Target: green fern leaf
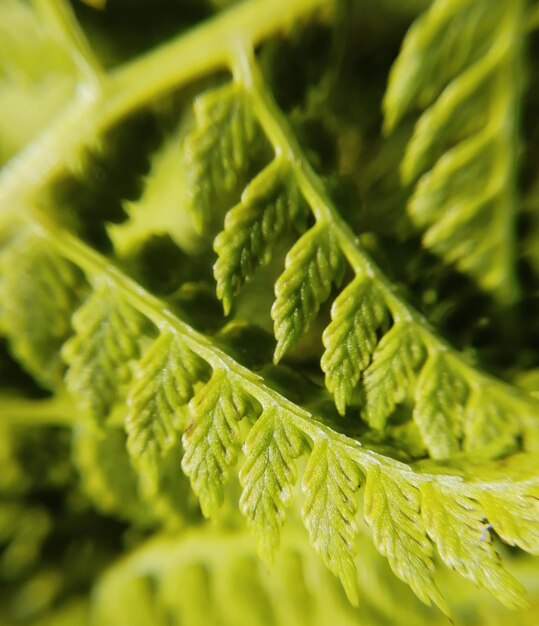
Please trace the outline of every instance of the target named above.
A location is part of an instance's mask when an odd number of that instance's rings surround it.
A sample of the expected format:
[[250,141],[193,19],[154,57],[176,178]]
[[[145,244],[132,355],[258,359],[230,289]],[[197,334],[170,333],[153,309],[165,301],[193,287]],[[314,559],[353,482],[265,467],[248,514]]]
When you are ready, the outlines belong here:
[[362,276],[357,276],[342,292],[334,302],[331,313],[332,321],[324,331],[323,340],[326,349],[321,361],[321,366],[326,376],[326,387],[333,393],[337,409],[343,415],[362,373],[369,364],[378,340],[377,333],[387,322],[388,312],[383,298],[372,281]]
[[214,267],[214,273],[217,284],[217,295],[223,302],[225,314],[229,313],[234,295],[238,293],[245,282],[250,279],[260,265],[266,265],[271,259],[274,246],[291,227],[304,205],[297,186],[290,178],[287,167],[281,159],[276,159],[247,186],[242,195],[241,202],[227,213],[223,231],[215,238],[214,247],[218,257]]
[[455,489],[445,488],[439,484],[435,487],[428,482],[421,486],[422,500],[422,518],[430,538],[434,541],[444,562],[465,577],[470,578],[479,586],[487,589],[506,605],[512,608],[525,605],[524,588],[502,567],[501,560],[494,550],[489,536],[485,534],[485,526],[483,512],[476,501]]
[[510,406],[505,410],[504,403],[495,400],[489,391],[484,389],[476,389],[472,394],[465,408],[464,437],[464,449],[468,451],[489,447],[494,454],[498,450],[498,454],[512,448],[522,429],[519,426],[514,409]]
[[78,309],[73,318],[73,326],[76,333],[63,347],[62,354],[69,367],[65,380],[69,390],[95,418],[102,419],[106,417],[121,393],[121,387],[131,379],[131,372],[129,361],[138,357],[139,352],[138,339],[145,324],[144,318],[129,304],[124,300],[115,287],[106,277],[99,277],[94,280],[94,289],[82,306]]
[[251,163],[253,149],[259,139],[259,132],[256,120],[252,111],[252,106],[241,86],[234,82],[212,89],[197,97],[194,106],[196,126],[186,138],[184,144],[184,166],[186,170],[186,182],[190,196],[190,206],[196,223],[200,230],[212,220],[209,211],[221,205],[223,196],[227,196],[239,186]]
[[314,445],[303,478],[303,489],[306,495],[302,513],[312,544],[321,555],[328,568],[339,577],[351,603],[357,606],[359,601],[358,592],[357,572],[354,560],[356,549],[355,543],[357,532],[356,516],[358,508],[358,492],[361,476],[359,469],[354,462],[338,453],[326,439]]
[[287,255],[284,271],[277,281],[275,288],[276,299],[271,311],[277,343],[274,360],[278,362],[308,328],[317,315],[321,304],[329,297],[332,284],[341,282],[344,272],[344,259],[337,241],[330,225],[325,223],[318,223],[300,238]]
[[[510,545],[516,546],[533,555],[539,555],[539,484],[536,479],[530,484],[518,485],[517,487],[509,486],[503,491],[492,489],[485,489],[478,497],[487,520],[500,538]],[[504,477],[507,481],[508,475],[507,468],[504,468]],[[522,480],[520,472],[515,476]]]
[[243,489],[240,501],[240,509],[247,519],[249,525],[256,533],[259,551],[265,559],[271,560],[274,552],[279,543],[280,528],[284,523],[286,509],[290,502],[292,489],[297,479],[295,460],[306,451],[306,442],[302,434],[287,422],[286,418],[277,408],[273,407],[264,411],[251,430],[244,445],[246,459],[240,473],[240,479]]
[[184,407],[193,396],[193,385],[199,381],[204,372],[200,359],[182,345],[178,337],[164,330],[150,348],[139,363],[137,376],[129,391],[127,402],[129,408],[125,423],[125,427],[128,435],[128,449],[132,459],[140,474],[151,482],[157,482],[159,474],[160,460],[177,441],[180,433],[187,426]]
[[59,352],[61,346],[71,333],[71,317],[77,303],[79,286],[83,283],[81,273],[67,261],[53,252],[44,239],[25,231],[2,250],[0,261],[0,326],[3,334],[8,338],[11,350],[21,364],[44,386],[51,389],[57,388],[63,379],[64,367]]
[[224,370],[216,370],[207,384],[197,392],[192,402],[193,421],[184,433],[183,440],[185,455],[182,461],[182,468],[190,478],[193,490],[200,500],[202,511],[207,518],[216,515],[223,501],[223,489],[228,479],[230,471],[237,459],[237,450],[240,444],[239,429],[239,421],[245,418],[256,419],[257,410],[253,401],[241,387],[241,383]]
[[468,392],[467,386],[464,380],[453,371],[442,354],[438,353],[429,357],[418,378],[415,395],[414,419],[419,427],[422,436],[433,458],[441,459],[449,457],[460,449],[461,440],[463,436],[463,427],[464,407]]
[[428,108],[419,118],[402,163],[401,172],[405,183],[409,184],[421,177],[409,204],[410,215],[420,227],[427,227],[424,237],[425,244],[477,280],[482,287],[507,299],[514,296],[510,225],[517,201],[515,195],[514,164],[519,152],[515,123],[522,86],[520,59],[522,52],[522,16],[524,3],[519,0],[509,3],[502,0],[468,0],[464,2],[437,0],[409,31],[392,71],[384,103],[387,129],[391,130],[405,114],[415,107]]
[[411,386],[416,371],[421,367],[426,355],[424,346],[418,334],[418,329],[411,324],[404,322],[396,322],[388,332],[381,340],[373,356],[372,362],[366,370],[363,378],[366,402],[365,415],[370,425],[375,428],[384,428],[387,419],[396,406],[406,398]]
[[449,610],[434,582],[433,548],[427,536],[421,520],[421,495],[418,489],[403,480],[398,480],[375,465],[368,467],[365,491],[365,519],[372,529],[374,542],[378,550],[387,557],[392,570],[399,578],[407,583],[421,600],[427,604],[433,602],[449,615]]

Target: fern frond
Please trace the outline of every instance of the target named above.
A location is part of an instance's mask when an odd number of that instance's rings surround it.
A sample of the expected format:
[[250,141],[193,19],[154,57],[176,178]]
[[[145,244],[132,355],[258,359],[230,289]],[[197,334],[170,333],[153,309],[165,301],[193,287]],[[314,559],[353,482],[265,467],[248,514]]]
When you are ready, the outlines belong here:
[[464,408],[468,393],[466,382],[454,371],[442,354],[430,355],[418,378],[415,394],[416,402],[414,409],[414,419],[418,426],[433,458],[447,458],[460,449],[463,434]]
[[180,433],[187,425],[184,407],[193,396],[193,385],[201,379],[204,373],[204,367],[199,358],[188,349],[184,347],[178,337],[164,330],[138,363],[136,378],[130,388],[127,399],[128,409],[125,426],[128,437],[127,445],[131,457],[141,476],[153,483],[157,482],[161,460],[176,443]]
[[57,388],[63,379],[64,367],[59,353],[61,346],[71,334],[71,316],[77,304],[79,290],[82,285],[82,276],[76,267],[54,252],[44,239],[24,230],[4,247],[0,259],[0,329],[9,341],[11,350],[21,364],[44,386],[51,389]]
[[304,234],[287,254],[284,271],[276,282],[275,289],[276,299],[271,311],[277,342],[274,359],[277,363],[308,328],[317,315],[321,305],[328,299],[333,284],[339,284],[343,277],[345,268],[344,259],[330,224],[319,223]]
[[251,163],[253,149],[259,137],[257,123],[252,109],[240,84],[233,82],[212,89],[197,97],[194,104],[195,126],[185,139],[183,161],[190,205],[196,225],[201,229],[211,221],[209,212],[222,203],[222,198],[235,190],[246,173]]
[[291,425],[283,413],[274,407],[264,411],[251,429],[244,445],[245,460],[240,472],[240,479],[243,489],[240,501],[240,509],[257,536],[259,552],[266,560],[271,560],[274,552],[279,543],[280,530],[285,520],[285,511],[291,500],[292,489],[297,479],[297,474],[295,461],[306,451],[306,441],[301,431]]
[[433,547],[427,537],[421,522],[421,493],[414,485],[404,482],[390,472],[386,473],[374,464],[368,471],[365,489],[365,519],[373,531],[373,540],[378,550],[387,557],[392,570],[402,580],[407,583],[421,600],[427,604],[433,602],[447,614],[449,610],[433,579],[435,569],[433,560],[434,554]]
[[230,471],[236,462],[238,448],[240,444],[239,423],[243,418],[254,421],[258,412],[254,402],[248,394],[243,391],[240,382],[223,370],[214,371],[209,382],[197,392],[192,401],[192,422],[183,435],[185,455],[182,461],[182,468],[189,477],[195,494],[199,497],[203,514],[208,517],[215,516],[223,501],[223,488],[228,479]]
[[342,415],[345,411],[346,405],[350,403],[353,391],[357,387],[361,374],[369,365],[378,341],[378,333],[383,331],[388,319],[388,311],[383,298],[373,282],[364,276],[358,276],[342,291],[333,304],[331,312],[332,321],[323,333],[324,353],[321,360],[321,367],[326,376],[326,386],[333,393],[337,408]]
[[441,558],[447,565],[473,581],[479,586],[486,588],[507,606],[514,608],[525,605],[524,588],[502,567],[500,557],[495,553],[490,536],[485,534],[484,515],[479,503],[472,498],[454,489],[445,490],[442,484],[435,487],[427,483],[421,486],[422,498],[421,516],[429,536],[436,545]]
[[[428,322],[401,297],[391,282],[372,261],[325,192],[323,181],[317,176],[296,140],[285,116],[279,108],[262,77],[251,49],[242,50],[236,69],[248,89],[260,123],[277,155],[287,155],[289,166],[317,224],[289,251],[304,262],[294,263],[296,271],[293,277],[287,269],[278,282],[279,296],[274,306],[275,334],[278,341],[275,358],[280,358],[299,333],[305,320],[309,323],[318,310],[320,301],[312,296],[308,284],[312,279],[308,273],[310,259],[314,259],[326,249],[311,236],[319,229],[330,228],[332,244],[358,277],[373,290],[372,302],[365,300],[365,312],[357,313],[350,300],[350,308],[344,306],[345,300],[356,286],[345,291],[335,307],[332,321],[323,338],[326,348],[321,365],[326,374],[326,385],[334,394],[338,411],[343,412],[356,390],[363,395],[366,403],[361,412],[371,426],[382,429],[398,404],[406,400],[413,404],[416,379],[428,354],[445,354],[444,360],[457,378],[462,379],[468,389],[479,389],[493,398],[500,420],[496,419],[506,450],[508,441],[515,447],[520,436],[524,449],[536,450],[539,440],[539,422],[536,417],[539,407],[535,402],[479,371],[445,342],[429,327]],[[351,333],[356,315],[365,317],[365,324],[374,326],[368,333],[368,345],[360,353]],[[434,446],[436,457],[446,453],[440,441],[449,436],[438,428],[429,434],[427,443]],[[448,419],[456,425],[464,415],[463,431],[474,426],[465,424],[468,419],[477,419],[473,412],[466,411],[461,403]],[[459,8],[453,3],[435,3],[442,22]],[[475,19],[463,22],[472,28],[489,29],[492,25],[490,21],[481,22]],[[446,63],[461,63],[460,53],[452,48]],[[323,296],[329,297],[330,278],[324,283]],[[471,12],[484,10],[483,1],[470,8]],[[458,446],[467,448],[466,437],[460,437]],[[385,333],[385,309],[388,323],[392,321],[389,332]],[[430,376],[428,367],[422,382],[428,389],[427,380]],[[474,442],[480,447],[487,441],[478,439]],[[488,451],[495,456],[501,450],[493,448]],[[465,54],[476,54],[478,50],[467,50]],[[341,347],[337,342],[341,334],[343,339]],[[305,301],[305,311],[298,306]],[[378,333],[383,336],[378,344]],[[486,245],[491,240],[485,236]],[[441,78],[437,73],[433,80]]]
[[354,561],[356,550],[355,544],[357,532],[356,514],[358,509],[357,494],[361,477],[359,469],[352,460],[339,454],[327,441],[323,440],[315,445],[311,453],[303,478],[303,490],[306,495],[302,513],[312,544],[321,555],[328,568],[339,577],[349,599],[353,605],[357,606],[359,601],[357,573]]
[[[258,562],[254,545],[243,533],[229,533],[206,528],[177,537],[156,537],[146,542],[106,571],[92,594],[91,617],[99,626],[129,626],[136,624],[198,626],[202,624],[225,626],[326,626],[329,622],[343,626],[357,626],[359,620],[367,624],[378,623],[380,616],[367,601],[358,608],[352,608],[335,580],[326,570],[297,533],[286,533],[281,550],[271,572]],[[411,619],[397,619],[402,626],[415,626]]]
[[282,159],[276,159],[251,181],[242,194],[240,203],[228,212],[225,219],[224,230],[215,238],[214,245],[218,258],[214,266],[214,273],[217,284],[217,295],[223,302],[225,314],[230,312],[233,297],[240,291],[244,283],[250,279],[258,267],[269,262],[276,244],[298,218],[301,211],[304,206],[298,189]]
[[373,355],[371,363],[364,373],[364,388],[366,401],[365,410],[366,417],[370,425],[376,428],[382,428],[397,404],[403,401],[409,392],[415,374],[419,369],[424,361],[426,356],[425,348],[420,335],[414,325],[404,322],[396,322],[381,340]]
[[129,381],[131,377],[130,360],[137,358],[139,353],[138,340],[146,320],[124,300],[107,277],[95,278],[92,292],[73,317],[73,326],[76,334],[65,343],[61,354],[69,367],[65,380],[68,389],[96,419],[103,420],[108,414],[121,393],[121,386]]
[[522,86],[520,59],[522,51],[523,15],[524,3],[519,0],[509,3],[502,0],[469,0],[465,2],[437,0],[414,24],[405,38],[401,52],[392,70],[384,102],[386,130],[391,131],[405,114],[416,108],[423,109],[408,145],[401,169],[404,183],[409,184],[420,179],[408,206],[410,215],[419,227],[426,228],[424,243],[478,281],[483,288],[506,300],[513,298],[515,293],[511,226],[517,201],[514,168],[519,151],[515,123]]
[[[384,476],[379,480],[371,480],[365,512],[381,551],[388,556],[395,571],[406,580],[414,577],[414,589],[420,597],[444,606],[436,595],[430,578],[421,579],[412,574],[418,562],[428,567],[426,538],[438,532],[413,511],[423,511],[424,502],[420,489],[426,484],[452,498],[440,499],[439,509],[447,513],[446,541],[459,536],[461,519],[448,510],[449,500],[470,499],[476,502],[484,524],[490,523],[495,532],[498,523],[511,542],[536,550],[538,517],[534,511],[539,480],[537,457],[532,454],[506,458],[474,469],[469,475],[448,463],[408,465],[376,452],[352,438],[339,433],[265,384],[261,378],[237,363],[208,339],[176,318],[162,301],[152,296],[79,240],[49,224],[56,248],[90,275],[105,278],[113,302],[120,297],[125,305],[143,313],[156,327],[179,335],[183,343],[211,367],[213,374],[209,382],[199,388],[190,406],[194,420],[184,434],[185,455],[182,463],[205,514],[214,516],[223,498],[224,486],[236,461],[238,449],[259,413],[273,410],[274,428],[268,432],[268,422],[264,420],[249,440],[245,470],[242,474],[244,493],[243,512],[251,518],[250,524],[256,526],[259,509],[254,508],[260,489],[255,490],[251,482],[265,484],[259,479],[261,468],[270,492],[262,493],[260,502],[279,510],[266,518],[272,526],[271,544],[275,542],[288,492],[294,481],[293,460],[308,448],[312,450],[303,482],[307,492],[305,519],[315,546],[352,591],[351,559],[355,556],[353,541],[356,505],[353,496],[363,477],[376,470]],[[433,354],[430,336],[413,320],[396,320],[385,338],[393,337],[387,350],[380,350],[383,338],[364,376],[379,358],[378,372],[387,371],[391,401],[402,400],[413,385],[416,373],[428,354]],[[399,537],[399,552],[389,552],[392,539],[383,534],[388,515],[383,507],[392,506],[392,518],[412,521],[407,531],[418,540]],[[493,385],[489,392],[497,405],[530,408],[530,402],[509,393],[501,386]],[[458,562],[462,572],[468,571],[467,559],[480,560],[483,548],[475,549],[471,541],[467,546],[468,553]],[[476,375],[447,351],[446,358],[465,375]],[[519,603],[517,586],[512,586],[511,593],[501,599],[510,604]],[[401,344],[405,347],[395,357],[395,367],[386,361],[394,351],[391,344]],[[512,510],[500,514],[496,509],[499,501],[506,501]],[[273,454],[271,468],[262,465],[268,454]],[[277,427],[284,432],[287,443],[275,434]],[[325,494],[332,506],[324,508]],[[475,393],[475,386],[466,379],[469,388]],[[511,529],[519,526],[519,534]],[[276,486],[281,475],[283,482]],[[241,428],[238,424],[246,416]]]

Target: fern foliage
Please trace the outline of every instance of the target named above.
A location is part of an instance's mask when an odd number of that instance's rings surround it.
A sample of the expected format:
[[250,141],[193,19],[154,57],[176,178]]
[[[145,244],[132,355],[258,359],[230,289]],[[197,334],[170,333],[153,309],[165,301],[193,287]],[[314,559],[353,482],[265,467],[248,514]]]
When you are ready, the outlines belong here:
[[107,417],[120,393],[121,386],[129,381],[132,373],[128,362],[139,355],[138,341],[144,322],[139,313],[123,300],[106,277],[96,278],[93,291],[73,317],[73,326],[76,334],[63,346],[62,355],[69,367],[65,380],[68,388],[79,399],[83,405],[96,419],[101,420]]
[[317,224],[300,238],[287,255],[284,271],[277,281],[275,287],[276,299],[271,312],[275,325],[275,335],[277,342],[275,353],[275,361],[279,361],[309,327],[317,315],[320,307],[328,299],[333,284],[341,282],[344,271],[344,258],[337,244],[329,224]]
[[237,458],[237,449],[240,444],[238,423],[244,418],[254,419],[258,411],[253,400],[242,391],[240,382],[226,375],[224,371],[215,371],[208,383],[194,396],[192,407],[192,421],[182,438],[186,452],[182,462],[182,468],[190,478],[194,491],[200,499],[203,513],[207,516],[215,515],[223,501],[223,487]]
[[[17,164],[44,162],[21,191],[20,165],[0,178],[0,198],[23,197],[27,205],[19,219],[2,218],[0,327],[14,356],[53,396],[27,416],[28,421],[50,418],[67,388],[76,404],[57,421],[72,430],[73,463],[80,476],[83,496],[99,511],[131,523],[135,531],[122,538],[133,544],[158,526],[176,531],[210,517],[216,525],[178,538],[158,537],[110,570],[93,594],[91,613],[95,624],[221,624],[329,623],[336,615],[323,607],[327,592],[343,624],[354,623],[365,608],[365,623],[380,623],[381,601],[372,617],[364,599],[361,543],[371,542],[385,565],[423,601],[451,615],[438,563],[442,563],[514,609],[525,605],[525,589],[505,568],[510,546],[539,555],[539,400],[486,374],[448,344],[410,304],[371,258],[325,191],[330,186],[314,171],[259,67],[253,50],[269,32],[286,32],[293,20],[285,19],[269,0],[249,0],[196,30],[101,79],[88,65],[83,36],[61,20],[59,38],[74,46],[101,89],[89,89]],[[425,242],[507,300],[512,285],[506,227],[514,206],[515,113],[521,83],[507,90],[508,78],[519,69],[522,1],[436,0],[411,29],[392,73],[384,107],[389,131],[416,107],[422,110],[402,165],[403,182],[416,185],[410,205],[411,216],[427,229]],[[197,96],[192,119],[180,123],[156,155],[140,199],[129,205],[126,223],[106,226],[114,245],[108,257],[68,231],[37,193],[40,185],[71,165],[75,154],[128,112],[168,90],[225,66],[234,78]],[[235,316],[234,300],[262,266],[285,259],[273,289],[274,362],[245,367],[220,315],[211,329],[186,323],[177,290],[162,299],[128,274],[130,244],[172,245],[164,234],[179,244],[185,210],[190,211],[199,231],[195,249],[218,255],[212,271],[225,314]],[[298,363],[299,340],[325,319],[326,307],[332,315],[315,348],[321,370],[309,355],[295,373],[277,362]],[[288,0],[294,17],[326,5],[325,0]],[[287,567],[275,578],[254,558],[255,543],[259,554],[278,568],[283,557]],[[7,402],[2,435],[21,417]],[[150,229],[151,214],[164,197],[170,203]],[[327,583],[321,563],[341,582],[320,587],[312,576]],[[259,34],[238,41],[238,27],[246,23]],[[158,71],[147,91],[136,78],[150,74],[148,67]],[[477,224],[485,223],[493,234],[477,240]],[[169,229],[183,196],[175,232]],[[168,183],[177,166],[181,185]],[[193,271],[194,281],[207,280],[208,273]],[[262,145],[275,151],[268,163]],[[57,143],[49,161],[41,159]],[[209,289],[199,282],[185,288]],[[253,536],[238,530],[244,522]]]
[[424,243],[478,281],[483,288],[505,300],[514,298],[512,225],[517,203],[514,171],[519,148],[515,120],[522,88],[520,61],[522,52],[523,2],[487,1],[440,1],[434,3],[414,24],[405,38],[401,52],[392,70],[384,102],[386,129],[390,132],[406,114],[417,109],[422,111],[408,145],[401,167],[403,183],[416,185],[408,206],[410,216],[424,232]]
[[341,455],[326,440],[316,444],[310,456],[303,479],[303,487],[306,497],[302,512],[312,544],[322,556],[329,569],[339,577],[351,602],[358,605],[357,576],[354,560],[356,549],[355,541],[357,532],[356,517],[358,505],[356,493],[359,487],[361,474],[357,465]]
[[210,90],[197,97],[194,106],[195,125],[184,141],[184,162],[186,170],[186,181],[190,194],[189,203],[197,224],[201,228],[212,221],[212,212],[221,202],[222,196],[232,193],[238,186],[248,170],[252,159],[252,151],[256,144],[258,136],[256,121],[241,85],[234,83],[230,83]]
[[382,295],[378,293],[375,285],[364,276],[357,276],[342,292],[335,300],[331,312],[332,320],[324,332],[323,338],[326,349],[321,360],[321,366],[326,376],[326,384],[329,390],[334,396],[336,405],[340,413],[344,414],[347,404],[351,402],[353,392],[359,383],[360,377],[370,363],[378,340],[378,333],[383,331],[388,319],[388,312]]
[[433,558],[434,551],[422,525],[420,512],[421,500],[419,491],[412,485],[396,481],[391,475],[374,466],[368,471],[365,489],[365,514],[366,520],[373,530],[373,539],[380,552],[388,557],[391,568],[397,576],[409,584],[417,595],[428,604],[434,602],[447,613],[448,609],[433,580],[434,568]]
[[273,249],[290,229],[291,225],[300,218],[304,210],[301,197],[285,163],[281,159],[276,159],[251,181],[242,194],[240,203],[227,212],[223,231],[216,237],[214,245],[218,258],[214,268],[214,273],[217,284],[217,295],[223,302],[225,313],[230,313],[233,297],[240,291],[243,284],[251,278],[259,266],[267,264],[271,258]]
[[158,479],[160,462],[177,442],[180,430],[185,428],[187,416],[184,408],[193,394],[193,385],[200,380],[204,373],[203,363],[194,354],[184,347],[178,337],[166,332],[161,333],[139,362],[135,382],[131,385],[127,401],[129,409],[125,424],[128,440],[129,452],[141,475],[155,483]]
[[[71,317],[82,287],[82,277],[78,269],[48,247],[43,239],[29,232],[24,232],[13,238],[3,250],[0,259],[0,326],[4,335],[9,339],[11,349],[18,360],[44,387],[55,388],[63,378],[64,366],[58,350],[71,333]],[[16,264],[17,272],[11,271]]]
[[279,542],[280,529],[285,520],[286,509],[291,503],[292,491],[297,479],[296,459],[306,452],[306,440],[301,431],[288,423],[285,415],[274,407],[264,411],[251,430],[244,444],[245,461],[240,472],[240,479],[243,489],[240,501],[240,508],[257,537],[260,554],[270,561]]

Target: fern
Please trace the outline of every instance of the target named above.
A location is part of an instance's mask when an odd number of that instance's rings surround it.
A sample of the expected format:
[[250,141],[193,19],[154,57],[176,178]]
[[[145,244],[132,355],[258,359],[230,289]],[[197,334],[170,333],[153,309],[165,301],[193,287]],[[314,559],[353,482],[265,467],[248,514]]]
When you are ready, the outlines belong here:
[[178,431],[186,426],[187,417],[183,408],[193,395],[193,385],[203,376],[203,368],[196,356],[183,346],[176,336],[163,331],[141,360],[135,383],[131,386],[127,400],[129,411],[125,422],[129,452],[141,475],[155,483],[158,479],[160,460],[176,444]]
[[401,167],[403,183],[408,184],[418,181],[408,206],[410,215],[418,226],[425,229],[424,243],[478,281],[481,286],[504,300],[513,299],[515,294],[513,237],[511,231],[517,203],[515,187],[515,161],[518,155],[518,141],[515,120],[522,87],[520,64],[524,2],[434,2],[409,31],[391,74],[384,103],[386,128],[389,132],[408,113],[416,108],[423,110],[408,145]]
[[[250,0],[228,10],[166,45],[108,73],[101,69],[67,5],[57,0],[43,0],[49,26],[75,60],[81,90],[51,128],[1,172],[0,184],[2,263],[2,329],[13,355],[54,395],[40,404],[28,399],[6,403],[7,437],[12,423],[49,423],[73,431],[73,462],[80,475],[83,502],[129,523],[131,545],[160,526],[178,535],[152,541],[105,576],[91,597],[94,623],[293,623],[336,620],[332,610],[305,613],[313,597],[329,592],[342,623],[401,621],[365,586],[370,540],[393,572],[424,602],[452,614],[438,561],[492,594],[512,609],[526,605],[525,589],[504,567],[511,558],[503,543],[532,554],[539,554],[538,399],[481,371],[468,357],[451,347],[375,264],[350,226],[356,219],[340,215],[294,134],[290,121],[303,122],[302,111],[286,116],[269,87],[279,90],[279,75],[263,76],[253,51],[268,37],[287,30],[303,14],[333,20],[326,0],[292,0],[286,3]],[[477,245],[475,223],[491,205],[498,234],[514,203],[513,156],[508,156],[520,86],[508,95],[502,88],[510,70],[518,66],[522,3],[499,2],[487,20],[485,2],[435,2],[408,35],[385,102],[390,127],[417,105],[432,107],[420,118],[401,168],[409,183],[419,178],[411,213],[431,227],[424,239],[469,270],[487,287],[509,294],[511,260],[489,267],[490,241]],[[115,246],[105,254],[67,231],[65,215],[49,202],[56,175],[77,166],[85,176],[82,153],[128,113],[151,102],[157,120],[174,127],[155,154],[140,199],[126,204],[126,223],[106,226]],[[275,301],[266,303],[276,341],[272,366],[256,345],[241,343],[230,328],[250,328],[245,320],[234,318],[228,327],[218,312],[194,316],[181,296],[187,290],[207,294],[211,246],[218,256],[212,270],[225,314],[241,317],[232,304],[248,282]],[[165,258],[145,259],[146,250],[173,246],[168,234],[181,248],[189,283],[162,298],[129,274],[137,263],[147,264],[151,276],[165,270]],[[166,107],[155,107],[155,98],[224,68],[233,75],[195,98],[193,119],[170,124]],[[302,567],[326,580],[304,546],[305,538],[341,584],[351,604],[363,607],[354,613],[330,582],[324,587],[301,573]],[[445,29],[452,35],[430,56],[420,53],[415,80],[402,82],[419,41],[422,47]],[[481,95],[493,117],[478,125],[476,104],[463,106],[480,85],[489,85]],[[253,548],[256,541],[258,553],[277,568],[263,579]],[[478,180],[474,202],[468,199],[473,186],[460,182],[464,166]],[[202,516],[235,531],[234,537],[207,529]],[[182,232],[188,210],[200,232],[196,238]],[[265,71],[279,52],[265,46],[259,56]],[[309,95],[308,113],[330,106]],[[326,305],[332,316],[323,333],[317,333]],[[437,217],[433,213],[456,198],[460,204]],[[481,194],[493,171],[494,196]],[[292,356],[298,372],[275,364]],[[77,406],[63,406],[64,384]],[[184,536],[182,528],[201,523],[202,529]],[[163,197],[167,200],[156,222],[149,225]],[[276,153],[268,163],[263,145]],[[245,521],[255,538],[240,530]],[[178,224],[173,226],[177,191]],[[177,171],[181,186],[169,182]],[[335,119],[332,130],[345,134]],[[502,149],[488,152],[493,140]]]
[[128,361],[140,355],[137,341],[142,329],[143,320],[136,311],[115,292],[114,286],[104,277],[97,278],[93,291],[86,301],[78,310],[73,319],[73,326],[76,333],[64,346],[62,354],[69,367],[66,377],[66,385],[76,398],[80,398],[83,405],[99,421],[108,415],[120,393],[120,386],[128,382],[132,376]]
[[284,524],[286,507],[290,504],[293,487],[297,479],[296,459],[306,451],[306,442],[301,432],[290,424],[284,415],[275,408],[270,408],[261,415],[251,430],[244,444],[245,462],[240,471],[240,479],[243,489],[240,501],[240,509],[257,536],[260,554],[268,560],[272,558],[275,550],[279,543],[280,528]]
[[211,90],[197,98],[194,107],[196,126],[185,140],[183,153],[185,161],[187,185],[190,192],[190,206],[200,230],[211,221],[208,211],[218,205],[223,194],[229,194],[236,189],[241,179],[247,172],[257,136],[256,121],[240,85],[231,83],[219,88]]
[[360,473],[358,468],[350,459],[344,458],[326,442],[322,441],[315,446],[310,456],[303,480],[303,487],[306,497],[302,512],[312,543],[321,554],[329,569],[340,578],[352,604],[358,604],[357,577],[354,564],[357,508],[356,495],[360,482]]
[[[78,293],[81,286],[81,276],[75,267],[56,254],[44,243],[43,239],[31,233],[24,233],[16,237],[2,250],[0,273],[0,298],[2,305],[0,312],[0,324],[3,333],[10,341],[12,351],[21,364],[46,387],[53,388],[62,380],[64,369],[59,353],[60,347],[71,333],[71,316],[77,304]],[[15,264],[19,267],[16,273],[10,271],[10,267]]]
[[269,263],[274,247],[290,228],[291,224],[301,216],[302,209],[301,198],[293,180],[287,182],[287,166],[280,160],[274,160],[247,186],[242,195],[241,202],[227,213],[223,231],[216,237],[214,246],[218,256],[214,269],[218,296],[223,302],[225,313],[230,312],[233,297],[240,291],[243,284],[253,276],[257,267]]
[[329,225],[319,224],[303,235],[287,255],[285,269],[275,285],[276,299],[271,312],[275,325],[275,334],[277,341],[274,361],[278,362],[308,328],[318,313],[320,306],[329,297],[332,284],[340,282],[344,269],[343,258]]
[[336,405],[340,413],[344,414],[346,407],[352,401],[352,393],[359,383],[360,377],[370,363],[373,354],[378,341],[378,332],[383,330],[388,316],[388,312],[383,299],[372,282],[361,276],[357,276],[342,292],[335,300],[331,311],[332,321],[325,330],[323,337],[326,350],[321,360],[321,367],[326,375],[326,385],[335,398]]
[[193,420],[184,435],[183,440],[186,453],[182,462],[183,471],[190,477],[194,492],[199,496],[203,512],[208,517],[215,514],[223,500],[223,486],[227,479],[230,470],[236,462],[239,439],[239,421],[244,418],[254,419],[257,411],[253,402],[241,390],[241,382],[221,371],[215,371],[210,380],[195,396],[192,408]]

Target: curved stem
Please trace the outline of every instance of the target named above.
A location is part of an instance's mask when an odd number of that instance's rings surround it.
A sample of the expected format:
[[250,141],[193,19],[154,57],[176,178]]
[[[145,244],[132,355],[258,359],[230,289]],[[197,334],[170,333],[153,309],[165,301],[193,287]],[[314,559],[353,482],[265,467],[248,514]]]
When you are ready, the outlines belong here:
[[81,85],[74,99],[57,119],[40,137],[6,165],[0,174],[0,212],[17,212],[39,189],[67,166],[76,162],[84,148],[96,142],[96,138],[124,116],[168,92],[203,75],[229,67],[231,51],[235,42],[248,34],[251,45],[256,45],[270,36],[288,29],[304,14],[320,9],[331,9],[334,0],[250,0],[220,14],[186,33],[103,76],[100,81],[92,85]]

